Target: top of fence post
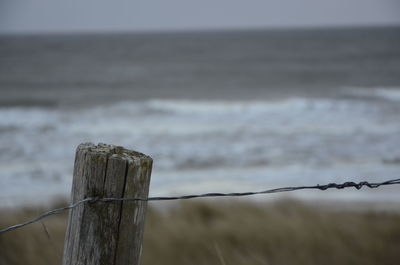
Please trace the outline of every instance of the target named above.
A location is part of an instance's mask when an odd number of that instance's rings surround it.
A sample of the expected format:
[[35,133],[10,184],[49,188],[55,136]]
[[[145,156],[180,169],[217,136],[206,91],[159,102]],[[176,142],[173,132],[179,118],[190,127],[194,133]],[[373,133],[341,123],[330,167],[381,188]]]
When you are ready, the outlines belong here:
[[[109,265],[130,264],[135,265],[139,264],[143,236],[146,201],[124,201],[102,202],[81,204],[70,212],[68,227],[66,233],[64,250],[63,265]],[[90,143],[78,145],[75,161],[71,197],[73,203],[89,197],[110,198],[136,197],[147,198],[148,194],[152,164],[152,160],[149,156],[117,146],[102,144],[95,145]]]

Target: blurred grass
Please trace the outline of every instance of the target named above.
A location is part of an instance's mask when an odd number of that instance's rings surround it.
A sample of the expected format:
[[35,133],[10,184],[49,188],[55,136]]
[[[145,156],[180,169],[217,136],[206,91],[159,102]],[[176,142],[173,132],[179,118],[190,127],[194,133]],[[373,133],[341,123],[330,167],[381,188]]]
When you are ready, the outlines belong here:
[[[142,265],[178,265],[183,264],[232,265],[247,264],[284,265],[297,264],[319,265],[390,264],[400,264],[400,213],[391,212],[331,210],[321,207],[315,207],[291,200],[283,200],[272,203],[253,203],[236,200],[232,202],[224,202],[216,203],[208,199],[206,202],[194,201],[177,204],[167,209],[152,207],[148,209]],[[67,213],[43,219],[43,224],[39,223],[0,236],[0,265],[34,265],[61,264]],[[41,213],[44,209],[23,209],[16,211],[4,211],[0,213],[0,228],[20,222]]]

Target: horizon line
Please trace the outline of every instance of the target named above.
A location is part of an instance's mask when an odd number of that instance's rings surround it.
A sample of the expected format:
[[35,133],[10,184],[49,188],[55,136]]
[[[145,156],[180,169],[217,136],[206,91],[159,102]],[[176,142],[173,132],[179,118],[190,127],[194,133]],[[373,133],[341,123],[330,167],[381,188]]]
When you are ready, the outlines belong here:
[[358,24],[328,25],[308,25],[286,26],[262,26],[246,27],[234,26],[210,28],[210,27],[177,28],[141,29],[106,29],[102,30],[98,29],[63,30],[58,31],[54,30],[46,30],[42,31],[38,30],[20,31],[0,31],[0,36],[25,36],[58,35],[84,35],[123,34],[177,34],[204,33],[233,32],[256,31],[290,31],[335,30],[368,29],[393,28],[400,28],[400,23],[364,24]]

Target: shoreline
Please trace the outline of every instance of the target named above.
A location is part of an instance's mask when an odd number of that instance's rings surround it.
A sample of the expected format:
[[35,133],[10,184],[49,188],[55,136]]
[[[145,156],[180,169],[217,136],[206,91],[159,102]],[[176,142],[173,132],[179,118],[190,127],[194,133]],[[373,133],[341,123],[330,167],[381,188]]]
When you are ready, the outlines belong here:
[[[372,212],[377,212],[400,213],[400,201],[389,200],[385,201],[361,200],[347,200],[323,199],[317,200],[296,196],[280,195],[268,198],[262,198],[262,195],[260,196],[221,198],[198,198],[186,200],[164,201],[149,201],[147,206],[159,211],[167,211],[175,208],[182,204],[195,204],[199,203],[219,205],[226,205],[230,203],[248,204],[259,207],[268,206],[282,202],[292,202],[297,203],[323,211],[344,212],[355,212],[359,213]],[[38,213],[64,207],[71,204],[66,196],[55,196],[50,200],[39,200],[39,201],[16,205],[0,206],[0,212],[7,212],[11,213],[33,209],[39,210]]]

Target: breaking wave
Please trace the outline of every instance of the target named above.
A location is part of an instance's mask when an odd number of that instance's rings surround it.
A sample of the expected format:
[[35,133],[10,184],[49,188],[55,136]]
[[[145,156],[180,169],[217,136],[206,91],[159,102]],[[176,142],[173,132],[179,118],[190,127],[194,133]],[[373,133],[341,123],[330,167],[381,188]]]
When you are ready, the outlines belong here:
[[[200,183],[217,179],[227,187],[239,180],[244,181],[237,173],[245,169],[247,181],[251,183],[268,183],[274,174],[280,176],[274,183],[287,183],[294,174],[302,179],[317,172],[322,178],[317,181],[326,183],[325,178],[336,173],[378,171],[389,175],[394,174],[393,168],[399,168],[397,164],[386,164],[381,161],[396,161],[400,156],[398,145],[400,141],[399,104],[376,101],[368,101],[344,99],[314,99],[294,98],[276,102],[260,101],[205,101],[183,100],[150,100],[142,102],[123,102],[107,106],[82,109],[55,109],[35,107],[17,107],[0,109],[0,191],[2,198],[22,189],[34,190],[45,182],[55,186],[42,192],[57,192],[68,189],[70,183],[74,150],[79,143],[87,141],[112,143],[141,151],[150,155],[155,159],[152,190],[160,193],[178,190],[194,179]],[[17,184],[15,189],[9,188],[12,183]],[[164,184],[169,182],[174,188]],[[190,178],[186,175],[199,176]]]

